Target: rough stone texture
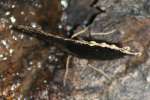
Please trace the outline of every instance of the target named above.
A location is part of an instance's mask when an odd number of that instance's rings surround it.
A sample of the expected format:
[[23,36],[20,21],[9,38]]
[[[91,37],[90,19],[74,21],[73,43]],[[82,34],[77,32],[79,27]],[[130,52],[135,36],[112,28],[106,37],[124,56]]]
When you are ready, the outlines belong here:
[[[148,0],[77,0],[66,1],[74,3],[70,3],[66,11],[69,14],[61,17],[61,12],[60,3],[56,0],[27,0],[6,0],[1,0],[0,3],[0,99],[21,99],[25,98],[29,99],[60,100],[119,100],[149,100],[150,96],[150,45],[149,47],[150,41],[150,1]],[[35,26],[49,32],[59,33],[58,35],[64,35],[60,34],[61,30],[58,30],[58,27],[64,29],[69,25],[73,27],[76,26],[78,32],[82,27],[82,25],[85,26],[85,22],[89,20],[89,18],[84,18],[84,16],[88,17],[95,13],[95,9],[98,8],[105,10],[105,12],[98,14],[89,25],[89,31],[91,33],[92,39],[98,39],[109,42],[117,43],[121,46],[129,46],[134,51],[138,51],[143,54],[140,56],[125,56],[119,59],[109,60],[82,59],[76,57],[72,57],[65,88],[63,85],[63,77],[65,70],[64,66],[67,54],[65,54],[52,43],[48,44],[35,38],[13,31],[10,28],[12,24],[21,24]],[[112,79],[110,80],[106,79],[103,75],[88,67],[92,66],[102,70]],[[117,30],[113,33],[108,35],[92,35],[95,32],[106,32],[113,30]],[[82,37],[88,37],[85,33]],[[67,22],[63,21],[66,17]],[[62,20],[62,23],[58,22]],[[62,25],[57,25],[61,23]]]
[[[142,52],[142,56],[136,57],[127,56],[123,58],[110,61],[92,60],[73,58],[72,64],[73,68],[73,72],[70,68],[70,74],[69,80],[73,85],[75,89],[73,89],[73,93],[71,97],[77,100],[114,100],[139,100],[143,99],[145,100],[149,100],[149,92],[150,90],[148,78],[149,76],[149,65],[147,64],[145,65],[149,58],[148,54],[149,50],[150,22],[149,14],[148,9],[149,9],[148,5],[150,1],[138,0],[134,1],[130,0],[100,0],[94,5],[106,10],[106,13],[99,14],[95,19],[90,26],[90,30],[91,34],[97,31],[97,33],[110,31],[115,29],[117,31],[113,34],[106,36],[108,35],[93,36],[94,39],[101,39],[110,42],[121,42],[121,46],[130,46],[133,50]],[[110,82],[103,76],[87,66],[93,66],[97,68],[101,69],[106,73],[112,78],[112,82]],[[76,13],[78,12],[73,12]]]
[[[146,71],[148,71],[149,67],[149,65],[143,65],[149,58],[148,54],[146,54],[150,51],[148,50],[149,46],[149,38],[148,40],[150,29],[149,31],[150,24],[150,20],[144,19],[136,19],[131,17],[121,22],[121,25],[118,25],[120,29],[120,32],[125,33],[122,41],[124,46],[129,46],[133,49],[138,50],[136,51],[141,51],[143,55],[139,57],[135,57],[127,56],[123,58],[110,61],[101,61],[89,60],[74,58],[73,63],[77,67],[75,67],[73,72],[69,73],[71,74],[75,73],[76,74],[71,77],[71,79],[73,78],[80,77],[73,82],[75,88],[80,88],[81,93],[80,97],[78,94],[78,98],[85,99],[86,97],[90,99],[105,100],[139,100],[143,98],[143,99],[148,100],[149,98],[149,89],[150,91],[149,85],[149,81],[147,80],[149,76]],[[91,65],[97,68],[101,69],[111,77],[113,81],[110,84],[107,79],[106,79],[98,73],[87,67]],[[89,92],[85,91],[88,90]]]

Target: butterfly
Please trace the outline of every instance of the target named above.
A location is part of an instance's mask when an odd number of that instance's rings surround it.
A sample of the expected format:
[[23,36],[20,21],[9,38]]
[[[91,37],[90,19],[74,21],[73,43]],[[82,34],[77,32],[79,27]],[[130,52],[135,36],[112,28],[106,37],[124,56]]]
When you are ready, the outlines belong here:
[[76,56],[81,58],[96,59],[106,60],[118,58],[122,57],[126,55],[141,55],[140,52],[134,52],[129,48],[131,47],[120,47],[114,44],[110,44],[106,42],[99,43],[95,41],[78,40],[76,39],[63,37],[56,35],[55,35],[51,33],[44,32],[44,31],[38,28],[34,28],[29,26],[19,25],[15,25],[11,28],[14,30],[25,33],[31,36],[36,37],[39,39],[41,39],[48,42],[49,41],[50,41],[57,44],[57,45],[61,45],[60,46],[64,52],[66,52],[70,55]]

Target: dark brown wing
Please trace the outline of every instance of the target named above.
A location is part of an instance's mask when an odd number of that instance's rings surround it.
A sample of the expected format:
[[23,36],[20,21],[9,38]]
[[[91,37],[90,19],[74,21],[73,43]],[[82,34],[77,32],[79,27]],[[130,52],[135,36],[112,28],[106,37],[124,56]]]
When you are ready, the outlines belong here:
[[47,33],[39,29],[36,29],[28,26],[18,25],[17,26],[13,26],[13,30],[14,29],[18,31],[23,32],[29,35],[34,36],[45,41],[53,41],[53,42],[58,44],[62,46],[63,47],[62,50],[66,51],[71,54],[75,55],[79,57],[85,58],[98,59],[104,60],[109,59],[113,59],[123,57],[125,55],[139,55],[140,53],[131,52],[130,50],[125,48],[121,48],[115,45],[111,45],[106,43],[97,43],[94,41],[89,41],[91,42],[86,41],[82,41],[66,38],[51,34],[52,33]]

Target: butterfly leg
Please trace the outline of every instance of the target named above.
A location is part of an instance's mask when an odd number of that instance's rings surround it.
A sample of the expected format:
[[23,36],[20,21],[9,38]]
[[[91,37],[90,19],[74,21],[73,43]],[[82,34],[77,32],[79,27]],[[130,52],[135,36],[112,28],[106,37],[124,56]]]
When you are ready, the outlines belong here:
[[103,70],[97,68],[89,64],[88,63],[88,67],[91,68],[102,75],[108,80],[111,81],[112,80],[110,76],[106,74]]
[[72,56],[70,54],[69,56],[67,56],[65,68],[66,66],[66,68],[63,81],[63,85],[65,86],[66,85],[66,81],[69,70],[69,66]]

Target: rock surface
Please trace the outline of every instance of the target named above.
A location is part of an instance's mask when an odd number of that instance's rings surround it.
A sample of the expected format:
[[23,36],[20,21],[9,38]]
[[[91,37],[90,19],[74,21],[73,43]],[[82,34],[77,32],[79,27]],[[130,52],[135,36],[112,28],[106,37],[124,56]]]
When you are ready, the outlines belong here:
[[[66,9],[62,10],[59,0],[22,0],[21,2],[18,0],[1,0],[0,3],[0,71],[0,99],[10,99],[8,100],[17,99],[24,99],[22,98],[31,99],[54,100],[130,100],[149,100],[150,96],[150,38],[150,0],[81,0],[65,0],[69,3]],[[45,41],[41,41],[36,38],[11,30],[12,24],[18,24],[29,25],[33,27],[42,28],[44,31],[56,33],[58,35],[62,36],[67,33],[63,33],[68,27],[77,27],[72,32],[79,32],[84,26],[89,26],[88,32],[91,36],[93,40],[100,40],[118,44],[123,47],[128,46],[134,51],[143,53],[139,56],[125,56],[119,59],[107,60],[83,59],[73,56],[70,62],[69,71],[66,82],[66,86],[63,86],[63,79],[65,71],[65,67],[67,54],[63,52],[53,43],[46,43]],[[110,79],[108,80],[104,75],[92,69],[94,67],[103,70]],[[79,39],[89,38],[89,34],[83,34]],[[104,33],[115,29],[114,33],[101,35],[100,33]],[[98,33],[95,35],[91,33]],[[90,23],[86,23],[90,20]]]

